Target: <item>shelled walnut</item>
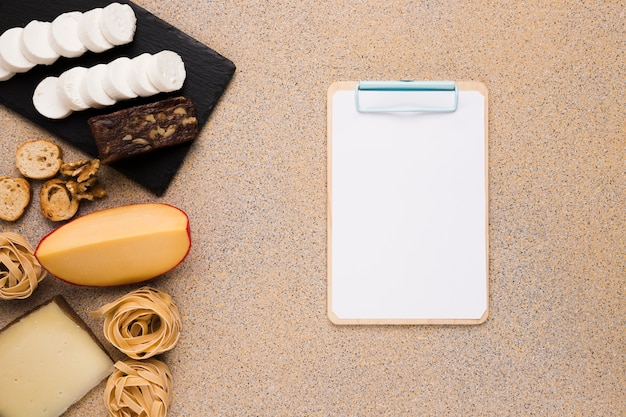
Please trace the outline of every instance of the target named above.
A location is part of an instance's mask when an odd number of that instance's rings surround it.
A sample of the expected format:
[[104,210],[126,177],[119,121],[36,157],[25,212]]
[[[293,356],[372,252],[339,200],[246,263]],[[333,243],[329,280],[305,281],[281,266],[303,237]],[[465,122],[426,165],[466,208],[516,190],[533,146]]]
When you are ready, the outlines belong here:
[[40,203],[42,212],[44,216],[53,221],[61,221],[71,219],[77,212],[79,207],[80,201],[85,200],[92,201],[97,198],[103,198],[106,194],[106,190],[97,182],[97,176],[100,166],[100,162],[98,158],[90,160],[81,160],[69,163],[63,163],[60,169],[60,173],[69,179],[52,179],[43,184],[40,194]]
[[67,189],[79,200],[85,199],[91,201],[92,201],[96,198],[103,198],[106,194],[106,190],[99,184],[97,182],[95,177],[90,178],[90,179],[83,182],[79,182],[71,180],[66,181],[66,185]]
[[96,158],[91,160],[81,160],[69,163],[65,162],[61,165],[60,170],[61,174],[66,176],[75,178],[78,183],[83,182],[95,176],[100,168],[100,160]]

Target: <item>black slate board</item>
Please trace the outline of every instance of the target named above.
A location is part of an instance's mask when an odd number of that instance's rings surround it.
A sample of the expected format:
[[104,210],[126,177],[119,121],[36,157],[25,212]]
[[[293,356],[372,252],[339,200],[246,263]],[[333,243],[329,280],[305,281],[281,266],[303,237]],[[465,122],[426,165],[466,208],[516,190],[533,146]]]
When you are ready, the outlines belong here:
[[[137,29],[133,40],[130,44],[119,46],[100,54],[89,52],[78,58],[71,59],[61,58],[49,66],[38,66],[25,73],[17,74],[8,81],[0,82],[0,103],[13,110],[91,156],[96,157],[98,153],[87,121],[89,117],[176,95],[182,95],[191,99],[195,105],[200,130],[206,122],[230,81],[235,71],[234,63],[166,22],[131,2],[119,1],[131,5],[137,17]],[[177,92],[121,102],[112,107],[75,112],[64,120],[51,120],[39,115],[32,103],[32,95],[37,84],[48,75],[58,76],[64,71],[75,66],[89,67],[101,63],[107,63],[121,56],[134,57],[145,52],[153,54],[166,49],[179,53],[185,64],[187,75],[183,88]],[[189,150],[191,143],[187,143],[110,165],[160,197],[165,192]],[[12,27],[23,27],[32,20],[51,21],[59,14],[70,11],[85,11],[98,7],[103,7],[114,1],[98,0],[57,0],[53,1],[29,0],[0,0],[0,33]]]

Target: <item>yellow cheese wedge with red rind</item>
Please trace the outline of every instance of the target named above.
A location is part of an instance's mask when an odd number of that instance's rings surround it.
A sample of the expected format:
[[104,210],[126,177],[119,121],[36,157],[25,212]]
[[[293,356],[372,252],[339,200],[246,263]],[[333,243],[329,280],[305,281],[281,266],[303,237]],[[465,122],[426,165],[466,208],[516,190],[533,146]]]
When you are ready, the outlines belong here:
[[55,230],[41,240],[35,251],[35,255],[43,267],[56,277],[73,284],[87,286],[109,286],[130,284],[145,281],[163,274],[177,266],[187,255],[191,246],[190,230],[188,217],[182,210],[170,205],[158,203],[146,203],[130,205],[98,211],[75,219]]

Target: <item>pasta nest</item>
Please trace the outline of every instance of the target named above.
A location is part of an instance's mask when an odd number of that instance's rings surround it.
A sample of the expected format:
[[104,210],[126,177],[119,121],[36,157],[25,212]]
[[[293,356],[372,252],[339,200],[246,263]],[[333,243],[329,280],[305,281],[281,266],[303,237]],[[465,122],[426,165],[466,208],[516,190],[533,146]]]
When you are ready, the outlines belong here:
[[170,295],[156,289],[148,287],[144,287],[127,294],[112,302],[105,305],[93,313],[94,316],[104,316],[103,332],[106,339],[117,348],[131,358],[136,359],[146,359],[170,350],[176,345],[179,339],[182,326],[182,320],[181,315]]
[[34,249],[25,238],[16,233],[8,232],[0,233],[0,299],[10,300],[11,299],[24,299],[30,297],[40,282],[47,276],[47,272],[41,265],[34,255]]
[[104,400],[110,416],[115,417],[165,417],[171,401],[172,389],[172,378],[170,370],[166,364],[153,358],[145,360],[137,360],[129,359],[125,361],[119,361],[114,364],[116,369],[108,378],[104,393]]

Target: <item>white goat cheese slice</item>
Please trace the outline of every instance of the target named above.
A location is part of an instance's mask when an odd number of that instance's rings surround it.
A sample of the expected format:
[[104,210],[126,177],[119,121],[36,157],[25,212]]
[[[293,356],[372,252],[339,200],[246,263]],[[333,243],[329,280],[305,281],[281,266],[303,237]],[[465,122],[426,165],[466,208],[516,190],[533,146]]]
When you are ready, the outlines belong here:
[[144,53],[131,59],[131,68],[127,75],[127,81],[132,90],[142,97],[148,97],[159,93],[159,91],[152,83],[149,79],[146,70],[147,62],[151,59],[151,55],[148,53]]
[[37,64],[45,65],[49,65],[55,62],[61,56],[52,48],[50,40],[51,35],[50,30],[51,23],[37,20],[33,20],[25,26],[20,39],[20,45],[23,55],[30,61]]
[[33,96],[33,105],[38,112],[45,117],[52,119],[62,119],[70,115],[73,111],[62,102],[57,93],[58,81],[58,77],[49,76],[43,79],[36,87]]
[[100,108],[113,105],[117,102],[105,92],[103,86],[103,80],[107,75],[107,68],[106,64],[98,64],[89,68],[83,79],[82,83],[79,88],[80,95],[82,99],[89,107],[96,108]]
[[109,96],[115,100],[126,100],[135,98],[139,95],[128,85],[128,78],[127,74],[131,71],[131,59],[127,57],[120,57],[107,64],[107,74],[103,79],[103,86],[104,90]]
[[169,50],[165,50],[153,55],[152,55],[146,66],[146,71],[149,79],[156,88],[161,92],[171,92],[181,89],[184,83],[186,76],[186,72],[183,60],[178,53]]
[[26,72],[36,65],[25,57],[20,47],[20,39],[24,30],[22,27],[15,27],[7,30],[0,35],[0,65],[11,72],[20,73]]
[[4,81],[8,80],[14,76],[15,74],[16,73],[7,69],[0,63],[0,81]]
[[100,53],[115,47],[103,35],[100,25],[100,19],[103,9],[101,8],[95,8],[83,13],[78,23],[77,29],[77,33],[80,40],[86,47],[89,50],[96,53]]
[[77,29],[78,23],[82,16],[81,12],[75,11],[64,13],[58,16],[51,22],[50,31],[51,31],[50,42],[53,49],[60,55],[67,58],[75,58],[80,56],[86,52],[87,48],[81,41],[78,36]]
[[136,17],[132,7],[127,4],[112,3],[103,8],[100,18],[100,28],[107,41],[114,45],[121,45],[129,43],[133,40],[136,28]]
[[64,105],[72,110],[77,111],[88,109],[89,107],[81,97],[80,92],[80,87],[88,71],[88,68],[78,66],[70,69],[62,73],[59,77],[57,92],[58,97]]

